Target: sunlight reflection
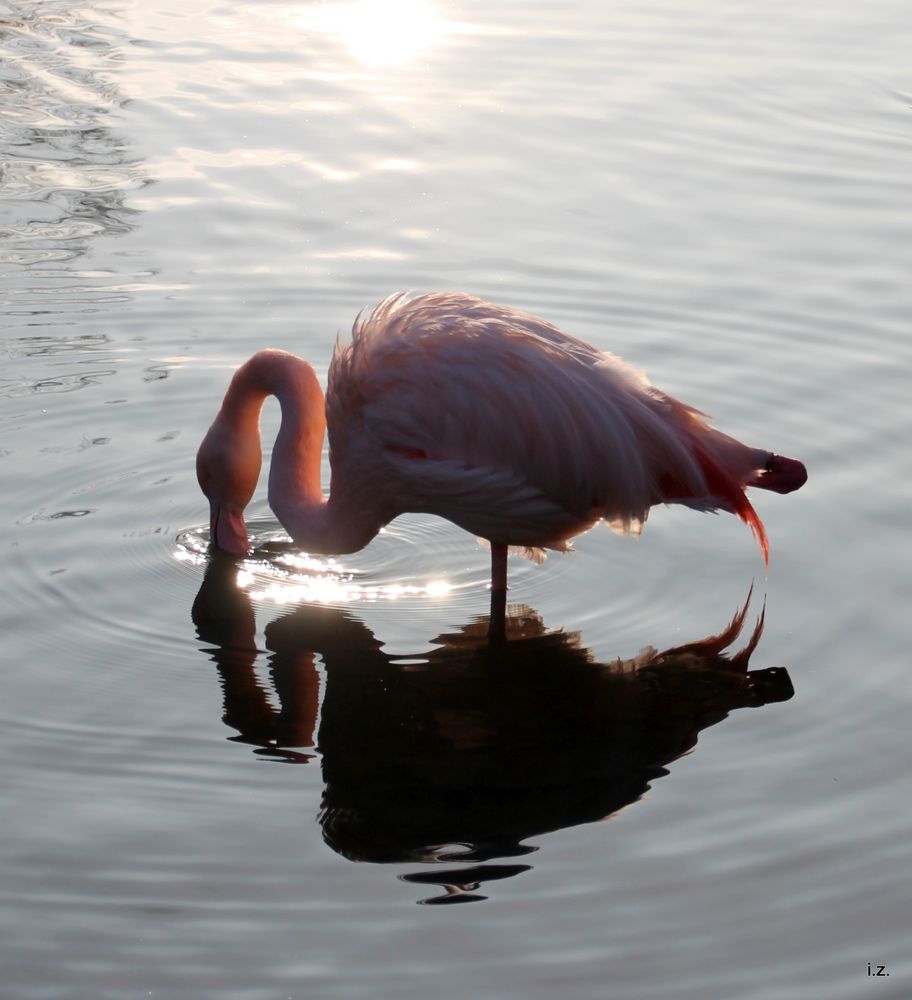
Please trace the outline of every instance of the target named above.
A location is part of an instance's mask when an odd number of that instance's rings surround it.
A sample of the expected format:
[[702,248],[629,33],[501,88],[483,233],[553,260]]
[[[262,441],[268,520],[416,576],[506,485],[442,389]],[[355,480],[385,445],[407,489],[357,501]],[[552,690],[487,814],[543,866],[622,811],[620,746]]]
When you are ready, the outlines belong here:
[[348,48],[358,61],[369,66],[397,66],[407,61],[417,53],[439,42],[448,30],[448,24],[438,14],[433,5],[423,0],[354,0],[348,2],[313,5],[293,13],[294,20],[306,28],[334,36]]
[[[283,606],[309,603],[322,604],[341,604],[391,602],[406,598],[435,600],[447,597],[454,590],[454,584],[443,578],[432,579],[422,584],[407,582],[372,583],[363,579],[364,571],[345,566],[333,557],[308,555],[300,552],[285,551],[265,554],[258,552],[255,557],[236,569],[236,586],[254,600],[271,602]],[[204,566],[210,558],[208,535],[189,530],[178,537],[178,546],[173,555],[176,560]]]
[[237,576],[237,586],[248,593],[251,599],[259,601],[268,601],[281,605],[295,605],[303,603],[332,604],[346,604],[364,602],[396,601],[404,597],[417,597],[438,598],[446,596],[451,591],[451,585],[445,580],[434,580],[423,586],[397,583],[371,585],[358,583],[350,577],[327,575],[297,577],[282,581],[262,582],[251,573],[241,570]]
[[306,603],[329,604],[392,601],[405,597],[441,598],[449,594],[452,585],[441,578],[422,585],[394,582],[383,584],[371,584],[357,581],[357,572],[347,568],[332,557],[315,557],[302,553],[287,553],[276,557],[272,563],[273,568],[288,571],[286,578],[265,581],[247,568],[238,571],[237,586],[246,591],[252,599],[269,601],[282,605]]

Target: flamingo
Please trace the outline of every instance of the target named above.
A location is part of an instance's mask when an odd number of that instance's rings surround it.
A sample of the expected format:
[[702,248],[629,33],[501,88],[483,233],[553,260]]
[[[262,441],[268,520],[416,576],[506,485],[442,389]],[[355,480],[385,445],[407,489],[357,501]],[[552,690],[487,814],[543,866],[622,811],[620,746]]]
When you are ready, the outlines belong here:
[[[313,367],[296,355],[272,348],[259,351],[237,369],[197,455],[197,479],[210,504],[212,546],[238,557],[249,552],[243,512],[254,493],[262,461],[258,414],[267,395],[278,397],[282,420],[272,453],[268,491],[269,505],[296,545],[310,553],[343,554],[360,550],[389,522],[406,511],[440,515],[491,544],[491,594],[506,595],[508,548],[515,547],[539,561],[546,549],[567,550],[570,540],[601,520],[618,533],[639,533],[653,505],[675,503],[700,510],[733,512],[749,525],[768,563],[765,527],[744,492],[750,486],[787,494],[803,485],[808,475],[802,462],[744,444],[712,427],[703,413],[652,386],[643,373],[534,316],[458,292],[435,292],[411,298],[407,293],[393,294],[356,318],[350,342],[335,344],[325,399]],[[324,497],[319,474],[325,429],[329,431],[331,491]]]

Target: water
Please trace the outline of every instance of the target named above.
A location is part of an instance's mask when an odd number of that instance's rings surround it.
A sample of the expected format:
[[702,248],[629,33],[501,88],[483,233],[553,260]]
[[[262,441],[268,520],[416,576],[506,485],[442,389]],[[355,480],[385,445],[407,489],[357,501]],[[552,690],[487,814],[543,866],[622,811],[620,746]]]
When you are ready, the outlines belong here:
[[[4,655],[0,707],[4,792],[0,913],[5,997],[52,997],[501,997],[904,997],[912,991],[907,683],[910,309],[910,26],[900,3],[617,5],[478,4],[108,3],[22,2],[0,4],[0,260],[4,325],[0,369]],[[274,545],[241,576],[204,558],[205,511],[192,460],[233,366],[267,343],[306,355],[324,375],[334,340],[362,307],[399,288],[459,288],[535,312],[647,370],[655,383],[713,413],[727,432],[807,461],[811,479],[798,495],[756,497],[772,543],[768,578],[748,532],[736,519],[657,509],[636,543],[596,530],[542,567],[511,561],[511,641],[493,653],[484,643],[487,554],[453,526],[422,517],[403,518],[323,584]],[[704,655],[634,670],[631,659],[720,632],[754,584],[737,650],[746,644],[765,600],[766,620],[747,676]],[[258,538],[276,537],[262,486],[249,514]]]

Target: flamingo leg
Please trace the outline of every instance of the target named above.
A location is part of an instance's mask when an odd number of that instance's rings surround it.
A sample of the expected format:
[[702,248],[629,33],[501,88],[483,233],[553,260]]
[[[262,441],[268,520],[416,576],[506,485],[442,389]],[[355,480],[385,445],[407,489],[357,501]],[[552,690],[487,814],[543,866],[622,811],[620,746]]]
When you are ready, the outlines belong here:
[[508,548],[505,544],[491,543],[491,600],[488,635],[489,639],[505,639],[506,600],[507,588],[507,568]]

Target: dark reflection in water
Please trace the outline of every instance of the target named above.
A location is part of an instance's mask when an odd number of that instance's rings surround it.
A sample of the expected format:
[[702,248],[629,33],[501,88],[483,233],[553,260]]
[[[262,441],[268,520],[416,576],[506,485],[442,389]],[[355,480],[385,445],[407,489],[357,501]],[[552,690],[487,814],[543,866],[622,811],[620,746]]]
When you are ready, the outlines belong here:
[[[421,657],[392,657],[362,623],[342,609],[303,605],[266,626],[270,680],[279,701],[275,707],[256,674],[255,613],[246,593],[236,585],[236,566],[230,559],[211,560],[193,608],[193,622],[218,668],[224,695],[224,722],[259,754],[286,762],[310,762],[318,746],[325,785],[320,821],[327,844],[352,861],[470,863],[474,865],[401,876],[412,883],[441,885],[447,892],[426,902],[460,902],[486,898],[476,891],[484,883],[526,872],[528,865],[487,863],[533,852],[527,838],[606,817],[639,799],[670,763],[695,746],[700,731],[722,720],[734,709],[787,700],[794,694],[786,669],[747,670],[762,629],[762,616],[746,646],[736,654],[724,653],[742,631],[747,603],[720,634],[660,652],[648,648],[631,660],[597,664],[576,633],[547,632],[538,616],[527,608],[510,611],[505,642],[487,641],[487,618],[474,621],[455,634],[439,636]],[[321,704],[317,657],[325,668],[325,691]]]

